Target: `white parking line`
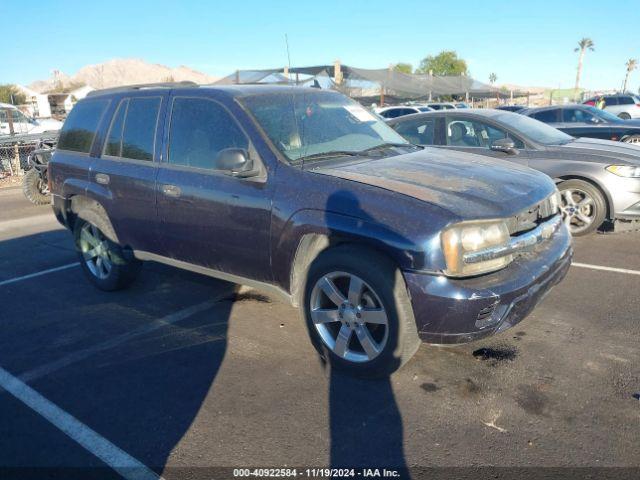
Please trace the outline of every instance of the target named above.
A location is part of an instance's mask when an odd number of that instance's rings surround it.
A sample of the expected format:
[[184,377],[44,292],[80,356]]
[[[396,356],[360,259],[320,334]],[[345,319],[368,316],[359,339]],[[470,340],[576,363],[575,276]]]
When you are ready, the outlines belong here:
[[33,389],[0,367],[0,386],[27,406],[39,414],[64,433],[88,451],[100,459],[123,477],[129,480],[157,480],[161,477],[137,460],[44,397]]
[[625,274],[636,275],[640,275],[640,271],[636,270],[625,269],[588,264],[575,262],[572,262],[572,266],[591,269],[596,270],[606,271]]
[[49,269],[18,277],[11,279],[0,281],[0,286],[2,286],[37,277],[43,275],[75,267],[80,265],[78,262],[73,263]]
[[221,298],[218,298],[194,305],[178,311],[159,319],[154,320],[136,329],[118,336],[109,339],[103,342],[87,348],[73,352],[57,360],[47,364],[41,365],[18,376],[23,382],[30,382],[48,375],[60,369],[87,358],[95,354],[117,346],[142,335],[149,333],[171,324],[178,322],[198,313],[206,310],[214,306]]

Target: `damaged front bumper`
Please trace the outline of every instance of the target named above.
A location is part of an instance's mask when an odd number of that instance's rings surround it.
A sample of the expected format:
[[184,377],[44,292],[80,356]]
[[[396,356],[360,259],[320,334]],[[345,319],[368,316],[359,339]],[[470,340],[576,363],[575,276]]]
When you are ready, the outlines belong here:
[[458,279],[413,272],[402,272],[410,294],[420,339],[428,343],[445,344],[470,342],[505,330],[523,320],[544,297],[552,287],[564,278],[570,266],[573,253],[571,246],[571,235],[564,226],[556,231],[551,238],[519,256],[506,268],[497,272],[468,279]]

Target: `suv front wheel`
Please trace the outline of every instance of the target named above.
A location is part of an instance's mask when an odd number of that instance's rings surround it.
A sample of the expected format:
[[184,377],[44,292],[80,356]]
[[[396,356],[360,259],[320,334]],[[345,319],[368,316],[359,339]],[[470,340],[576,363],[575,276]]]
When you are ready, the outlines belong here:
[[133,258],[127,259],[120,246],[108,239],[98,227],[82,219],[78,218],[75,224],[74,234],[76,246],[82,269],[91,282],[101,290],[112,291],[126,288],[135,280],[140,270],[141,262]]
[[353,246],[335,247],[323,253],[313,262],[308,273],[302,308],[312,342],[324,360],[328,361],[333,368],[341,369],[358,376],[377,377],[388,375],[398,369],[413,356],[420,344],[412,309],[402,274],[390,260],[374,251]]

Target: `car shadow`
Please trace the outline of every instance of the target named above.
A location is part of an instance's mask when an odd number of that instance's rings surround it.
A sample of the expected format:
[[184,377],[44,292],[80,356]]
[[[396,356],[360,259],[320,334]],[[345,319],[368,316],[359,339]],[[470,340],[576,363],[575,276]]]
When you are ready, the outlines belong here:
[[[403,438],[403,423],[393,390],[390,376],[374,379],[361,379],[346,375],[332,368],[330,372],[329,386],[330,464],[332,468],[389,468],[400,472],[403,478],[410,478],[405,458]],[[333,193],[327,198],[326,211],[355,217],[361,220],[378,223],[363,208],[358,198],[350,191],[341,190]],[[396,345],[389,345],[394,351]],[[331,225],[328,218],[326,224]],[[398,364],[400,359],[394,359]],[[395,341],[390,337],[389,342]]]

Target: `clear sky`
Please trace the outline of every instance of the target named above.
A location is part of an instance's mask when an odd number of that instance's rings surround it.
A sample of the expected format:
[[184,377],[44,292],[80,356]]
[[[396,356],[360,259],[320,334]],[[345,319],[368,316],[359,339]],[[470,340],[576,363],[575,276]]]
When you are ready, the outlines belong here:
[[[185,65],[216,76],[223,76],[235,70],[284,66],[287,60],[283,34],[288,33],[292,66],[332,63],[337,58],[345,64],[366,68],[386,68],[390,63],[407,62],[416,66],[423,57],[447,49],[455,50],[467,61],[472,76],[487,83],[491,71],[498,75],[498,83],[513,83],[525,86],[573,87],[578,54],[572,51],[580,38],[587,36],[593,39],[596,49],[586,55],[582,86],[594,89],[620,88],[625,75],[625,62],[630,58],[640,58],[640,2],[623,0],[612,2],[547,0],[525,1],[460,0],[374,1],[280,1],[276,0],[170,1],[103,0],[26,2],[1,0],[3,47],[0,51],[0,83],[27,83],[48,77],[55,68],[71,75],[84,65],[99,63],[112,58],[138,58],[171,66]],[[640,69],[632,73],[630,85],[634,92],[640,87]]]

